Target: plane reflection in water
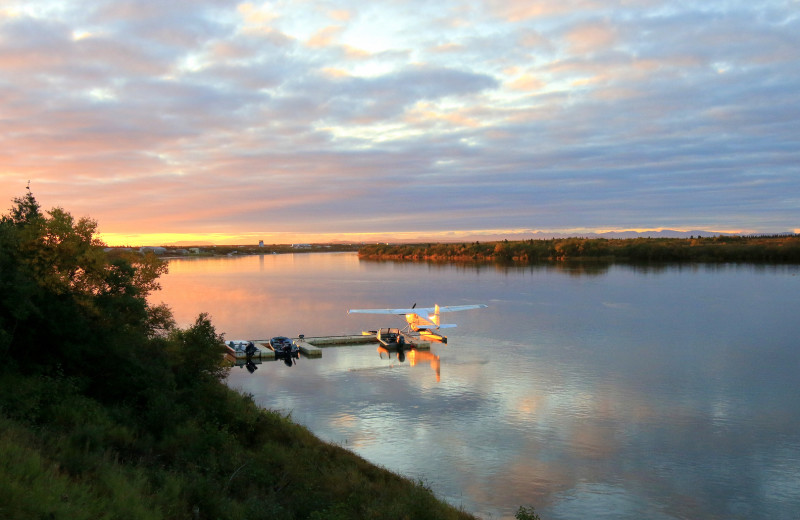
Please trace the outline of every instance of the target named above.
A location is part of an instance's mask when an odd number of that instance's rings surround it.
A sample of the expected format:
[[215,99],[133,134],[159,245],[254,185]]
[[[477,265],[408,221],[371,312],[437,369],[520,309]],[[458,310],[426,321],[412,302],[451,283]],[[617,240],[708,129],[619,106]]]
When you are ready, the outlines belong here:
[[431,367],[434,371],[436,376],[436,382],[440,381],[440,357],[428,351],[412,350],[408,352],[409,365],[414,366],[419,363],[429,363]]
[[413,349],[406,351],[402,349],[394,349],[390,350],[384,347],[378,347],[377,350],[381,359],[387,359],[391,361],[393,354],[401,364],[408,358],[409,366],[413,367],[420,363],[429,363],[436,376],[436,381],[440,383],[440,357],[428,351],[424,351]]

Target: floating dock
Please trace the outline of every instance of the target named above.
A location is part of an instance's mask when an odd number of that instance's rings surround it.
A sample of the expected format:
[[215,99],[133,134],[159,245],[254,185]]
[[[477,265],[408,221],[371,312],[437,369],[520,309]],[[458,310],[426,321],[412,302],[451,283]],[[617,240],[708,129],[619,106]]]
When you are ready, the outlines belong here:
[[[295,344],[299,347],[302,353],[308,357],[321,357],[322,353],[321,347],[342,346],[370,343],[378,343],[376,334],[365,334],[355,335],[312,337],[299,337],[294,340]],[[430,342],[424,341],[420,341],[415,337],[407,339],[407,347],[419,350],[430,350]]]
[[[317,337],[310,337],[300,336],[293,339],[293,343],[297,345],[303,355],[310,358],[317,358],[322,356],[322,347],[357,345],[368,343],[379,343],[376,334],[367,333],[356,335],[325,336]],[[263,360],[275,360],[275,354],[273,350],[269,348],[269,340],[252,340],[259,352],[252,358]],[[421,341],[415,336],[406,336],[406,349],[430,350],[430,341]],[[246,360],[246,355],[242,352],[234,352],[229,348],[229,354],[237,360]]]

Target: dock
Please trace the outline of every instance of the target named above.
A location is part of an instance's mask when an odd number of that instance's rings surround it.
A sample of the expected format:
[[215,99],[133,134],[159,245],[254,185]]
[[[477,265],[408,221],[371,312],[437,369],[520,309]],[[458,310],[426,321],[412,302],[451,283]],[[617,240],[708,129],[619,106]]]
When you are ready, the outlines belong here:
[[[322,348],[327,347],[355,345],[369,343],[379,343],[376,334],[364,334],[357,335],[325,336],[317,337],[307,337],[303,336],[299,337],[294,340],[295,344],[299,347],[302,353],[308,357],[322,357]],[[420,350],[430,350],[430,342],[424,341],[419,341],[418,338],[408,339],[408,346]]]
[[[312,358],[318,358],[322,356],[322,348],[329,347],[359,345],[369,343],[379,344],[376,333],[363,333],[358,335],[345,335],[310,337],[301,336],[291,339],[305,357]],[[275,359],[275,353],[269,346],[269,340],[252,340],[259,352],[253,358],[266,361]],[[407,349],[430,350],[430,341],[420,341],[418,337],[407,337]],[[246,360],[244,352],[234,352],[229,348],[229,354],[237,360]]]

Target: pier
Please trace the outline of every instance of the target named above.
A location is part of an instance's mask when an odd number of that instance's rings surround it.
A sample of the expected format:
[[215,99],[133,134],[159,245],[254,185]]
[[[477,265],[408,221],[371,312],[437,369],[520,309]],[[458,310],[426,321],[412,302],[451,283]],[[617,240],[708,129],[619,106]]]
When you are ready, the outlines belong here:
[[[315,337],[300,337],[294,340],[295,344],[299,347],[302,353],[308,357],[321,357],[322,353],[322,347],[339,346],[345,346],[369,343],[379,343],[376,334],[368,333],[363,333],[359,335],[329,336]],[[420,341],[415,337],[406,336],[407,340],[406,349],[430,350],[430,342]]]
[[[358,345],[368,343],[379,343],[375,333],[363,333],[358,335],[350,335],[307,337],[303,335],[292,339],[305,357],[312,358],[318,358],[322,356],[322,348],[326,347]],[[269,346],[269,340],[259,339],[261,340],[251,340],[259,351],[252,358],[266,361],[275,359],[275,353]],[[414,349],[421,350],[430,350],[430,341],[420,341],[418,337],[406,335],[406,350]],[[237,360],[246,360],[244,352],[234,352],[229,348],[227,352]]]

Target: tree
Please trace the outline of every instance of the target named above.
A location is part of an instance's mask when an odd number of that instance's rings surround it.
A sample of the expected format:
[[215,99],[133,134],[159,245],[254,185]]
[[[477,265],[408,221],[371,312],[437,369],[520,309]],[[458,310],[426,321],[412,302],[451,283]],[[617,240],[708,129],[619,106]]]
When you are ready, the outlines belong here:
[[74,219],[70,213],[56,206],[44,215],[29,188],[25,196],[14,199],[14,207],[0,219],[0,353],[31,369],[59,364],[68,371],[81,372],[88,359],[102,352],[103,359],[93,364],[108,370],[116,370],[116,366],[131,359],[127,339],[140,333],[145,337],[165,334],[166,330],[174,326],[169,310],[164,306],[150,307],[146,298],[149,292],[158,288],[157,278],[167,271],[167,264],[154,256],[128,255],[110,257],[103,249],[104,244],[95,237],[97,222],[88,218]]
[[515,519],[520,520],[540,520],[540,518],[533,507],[520,506],[515,514]]
[[194,325],[185,330],[175,329],[168,335],[167,350],[171,365],[178,385],[190,387],[197,383],[223,379],[227,372],[227,368],[223,365],[224,340],[222,336],[217,334],[207,314],[203,313],[196,320]]

